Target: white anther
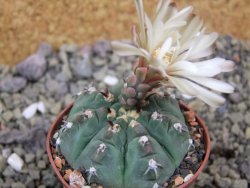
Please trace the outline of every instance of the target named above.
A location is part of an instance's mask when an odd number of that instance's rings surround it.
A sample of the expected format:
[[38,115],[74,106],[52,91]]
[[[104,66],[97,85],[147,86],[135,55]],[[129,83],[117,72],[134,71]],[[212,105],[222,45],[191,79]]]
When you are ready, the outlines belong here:
[[74,124],[71,122],[67,122],[66,125],[66,126],[69,130],[72,126]]
[[157,163],[154,159],[150,159],[148,163],[148,167],[144,174],[145,175],[146,174],[151,170],[153,170],[157,178],[158,176],[157,169],[158,167],[162,167],[161,164]]
[[131,120],[129,126],[130,127],[134,128],[136,126],[140,125],[140,123],[134,120]]
[[83,114],[85,115],[83,116],[85,116],[89,119],[93,117],[93,114],[91,110],[85,110]]
[[94,167],[91,167],[85,171],[88,173],[88,181],[89,183],[92,176],[97,176],[97,173],[95,168]]
[[160,186],[156,183],[155,183],[152,188],[159,188]]
[[139,143],[143,146],[145,146],[149,141],[148,137],[146,136],[141,136],[139,140]]
[[114,124],[111,128],[110,126],[108,130],[112,132],[113,133],[118,133],[120,130],[121,129],[119,124]]
[[162,121],[163,119],[163,115],[155,111],[154,113],[153,111],[153,114],[151,116],[153,120],[155,120]]
[[102,143],[98,146],[97,151],[97,153],[101,153],[99,152],[103,153],[107,147],[104,143]]

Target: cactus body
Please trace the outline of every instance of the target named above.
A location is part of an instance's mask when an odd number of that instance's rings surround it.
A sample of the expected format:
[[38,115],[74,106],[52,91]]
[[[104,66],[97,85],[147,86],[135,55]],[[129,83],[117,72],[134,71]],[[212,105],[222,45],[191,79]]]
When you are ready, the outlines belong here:
[[160,186],[173,174],[187,152],[189,144],[189,136],[182,113],[179,108],[177,101],[168,96],[160,96],[156,94],[149,97],[148,104],[138,109],[131,108],[126,110],[119,102],[119,94],[108,94],[113,97],[105,96],[97,91],[83,93],[78,97],[68,117],[67,121],[73,124],[60,134],[60,150],[66,159],[73,168],[83,171],[86,175],[88,183],[96,182],[102,185],[106,188],[132,188],[136,187],[151,188]]

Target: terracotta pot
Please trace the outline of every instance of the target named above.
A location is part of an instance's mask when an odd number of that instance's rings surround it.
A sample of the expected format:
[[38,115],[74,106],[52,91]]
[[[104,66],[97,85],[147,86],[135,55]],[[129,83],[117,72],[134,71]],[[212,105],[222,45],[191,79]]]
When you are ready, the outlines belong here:
[[[57,176],[65,188],[70,188],[69,184],[64,180],[55,164],[53,159],[51,150],[50,141],[58,125],[59,126],[60,125],[62,121],[64,116],[68,114],[71,109],[73,105],[73,103],[69,105],[59,114],[59,115],[53,123],[49,130],[46,141],[46,149],[48,154],[49,160]],[[178,187],[179,188],[186,188],[193,184],[195,180],[196,180],[198,176],[204,168],[207,162],[209,157],[211,144],[210,143],[210,139],[209,135],[208,130],[201,118],[195,113],[196,118],[198,122],[201,126],[202,127],[204,132],[203,132],[205,144],[205,155],[204,159],[201,164],[200,168],[198,170],[191,179]],[[191,110],[188,106],[181,102],[180,103],[180,107],[186,111]]]

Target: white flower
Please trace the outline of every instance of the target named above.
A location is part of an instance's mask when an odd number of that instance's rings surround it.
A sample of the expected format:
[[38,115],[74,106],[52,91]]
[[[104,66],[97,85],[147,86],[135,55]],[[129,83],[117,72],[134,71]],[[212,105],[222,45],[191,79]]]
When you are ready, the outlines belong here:
[[171,4],[169,0],[159,0],[154,17],[151,21],[144,11],[142,0],[135,0],[136,7],[139,18],[140,28],[139,34],[134,27],[132,28],[134,45],[124,43],[117,41],[112,42],[113,51],[122,56],[133,55],[138,55],[145,59],[149,67],[159,71],[162,76],[166,78],[162,83],[168,86],[175,87],[184,93],[192,96],[196,96],[208,104],[215,107],[223,103],[224,103],[224,98],[209,90],[213,90],[218,92],[229,93],[233,92],[234,88],[230,85],[221,81],[211,78],[220,73],[232,71],[234,67],[234,62],[219,58],[215,58],[203,61],[201,59],[212,54],[211,48],[218,36],[216,33],[206,34],[204,29],[202,20],[197,16],[191,15],[192,7],[185,8],[179,11]]

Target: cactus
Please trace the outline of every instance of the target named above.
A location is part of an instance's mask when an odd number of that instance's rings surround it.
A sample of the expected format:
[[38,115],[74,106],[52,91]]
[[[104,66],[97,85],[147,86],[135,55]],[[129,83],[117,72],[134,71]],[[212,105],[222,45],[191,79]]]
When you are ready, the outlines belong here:
[[78,96],[65,124],[71,124],[61,133],[59,147],[61,152],[73,168],[83,171],[86,174],[88,183],[98,183],[108,188],[131,188],[140,185],[140,187],[151,188],[155,185],[162,185],[174,172],[187,152],[189,144],[189,134],[182,113],[179,108],[178,102],[168,95],[164,96],[153,94],[148,97],[147,102],[142,108],[127,108],[121,104],[119,99],[123,94],[118,95],[110,92],[106,94],[98,91],[87,92]]
[[233,62],[218,58],[203,61],[199,58],[210,56],[210,48],[217,37],[215,33],[205,35],[202,25],[202,21],[197,17],[191,14],[191,7],[178,11],[169,0],[160,0],[152,22],[144,12],[142,0],[135,0],[140,23],[140,34],[132,27],[134,45],[115,41],[111,44],[115,52],[119,55],[139,55],[132,72],[122,83],[115,87],[99,91],[92,87],[86,89],[79,94],[67,118],[59,132],[56,144],[58,149],[72,167],[77,170],[83,172],[88,183],[98,183],[107,188],[132,188],[136,187],[149,188],[159,188],[171,177],[192,144],[189,133],[177,100],[171,97],[167,92],[166,87],[175,87],[184,93],[198,98],[213,106],[217,106],[224,102],[224,98],[217,94],[212,92],[211,89],[221,92],[228,93],[233,92],[233,87],[227,84],[212,78],[219,73],[233,70]]

